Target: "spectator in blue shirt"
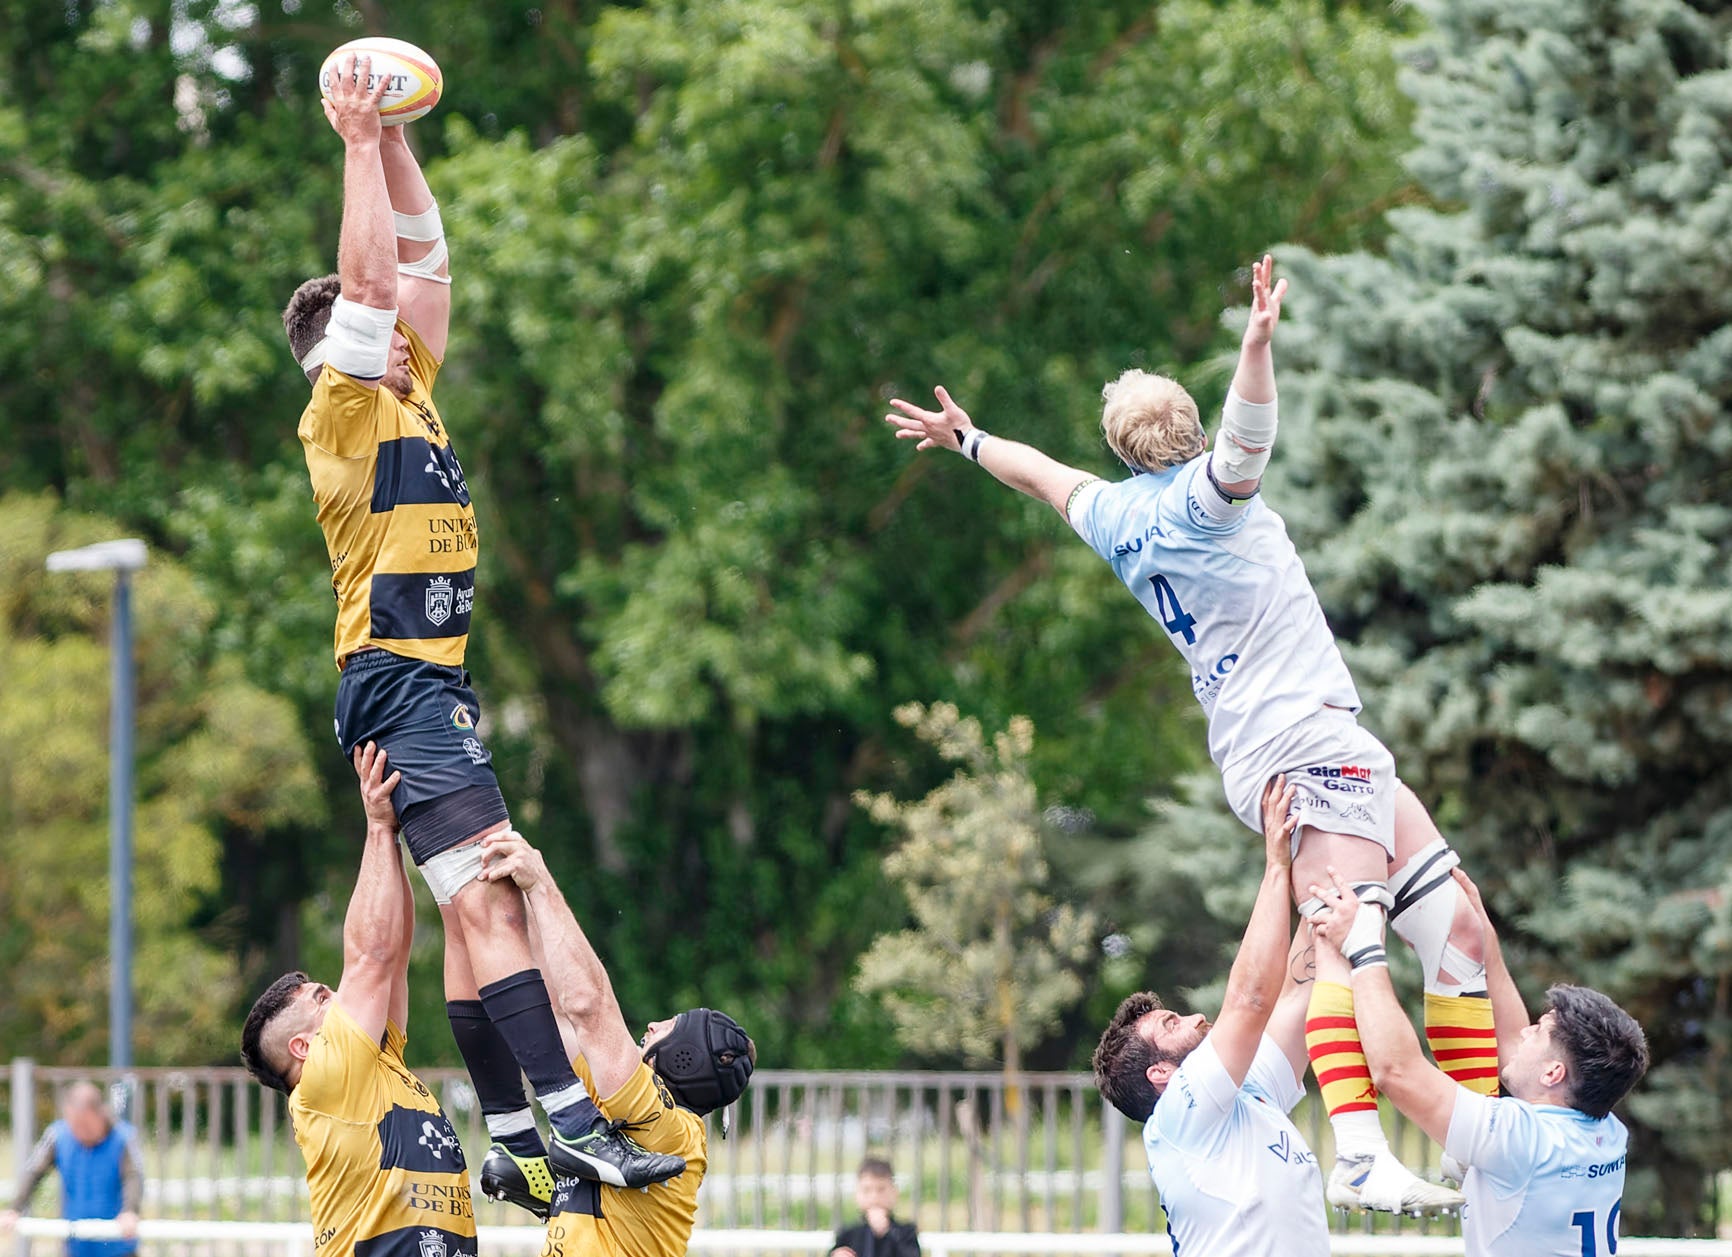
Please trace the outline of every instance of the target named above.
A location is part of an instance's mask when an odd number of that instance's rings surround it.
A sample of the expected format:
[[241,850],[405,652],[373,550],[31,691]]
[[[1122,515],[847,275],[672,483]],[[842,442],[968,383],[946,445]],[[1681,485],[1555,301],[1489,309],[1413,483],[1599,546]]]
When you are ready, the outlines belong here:
[[128,1123],[115,1121],[100,1089],[88,1081],[72,1085],[63,1095],[61,1119],[48,1126],[20,1173],[13,1206],[0,1214],[0,1231],[9,1231],[27,1206],[41,1180],[51,1168],[60,1172],[63,1219],[115,1219],[126,1238],[118,1240],[68,1240],[67,1257],[130,1257],[137,1252],[136,1232],[143,1187],[143,1161],[137,1134]]

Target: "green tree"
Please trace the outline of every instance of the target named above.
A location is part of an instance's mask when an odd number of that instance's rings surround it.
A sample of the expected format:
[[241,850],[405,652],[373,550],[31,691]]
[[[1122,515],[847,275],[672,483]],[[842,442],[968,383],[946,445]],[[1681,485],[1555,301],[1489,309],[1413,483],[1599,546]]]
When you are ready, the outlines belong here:
[[[451,232],[457,323],[439,397],[476,491],[484,539],[472,662],[515,817],[536,835],[610,961],[633,1015],[699,1000],[740,1006],[774,1060],[881,1064],[891,1050],[881,1014],[846,985],[858,952],[894,919],[877,886],[883,833],[848,803],[862,786],[919,793],[892,756],[895,702],[941,692],[997,727],[1022,712],[1047,730],[1030,766],[1044,793],[1118,836],[1202,754],[1182,668],[1132,617],[1108,574],[1045,515],[957,469],[915,463],[877,428],[882,395],[944,377],[993,421],[1077,461],[1100,463],[1089,399],[1126,362],[1184,364],[1208,352],[1231,271],[1276,237],[1332,248],[1377,237],[1376,207],[1405,186],[1392,155],[1404,129],[1383,5],[1184,0],[1075,6],[741,1],[582,7],[536,0],[240,5],[221,0],[0,1],[0,488],[50,489],[182,555],[209,605],[207,645],[294,706],[326,799],[352,799],[352,776],[330,739],[329,578],[292,432],[306,389],[282,346],[276,313],[299,280],[333,266],[340,155],[314,99],[314,71],[329,48],[363,31],[411,37],[445,60],[450,84],[439,112],[414,128]],[[219,901],[232,908],[251,979],[299,958],[338,910],[351,870],[349,839],[316,808],[257,838],[225,833]]]
[[861,793],[856,800],[880,824],[901,832],[902,840],[884,859],[885,878],[902,889],[915,926],[879,936],[860,959],[855,988],[884,1002],[905,1047],[922,1056],[943,1058],[958,1054],[973,1064],[1000,1062],[1009,1078],[1020,1072],[1023,1052],[1050,1035],[1084,990],[1079,971],[1094,950],[1093,915],[1051,900],[1037,795],[1027,764],[1035,742],[1032,722],[1018,716],[988,743],[976,718],[963,719],[953,704],[899,706],[894,717],[958,769],[954,776],[915,802],[901,803],[890,795]]
[[1289,250],[1292,327],[1283,333],[1285,431],[1268,497],[1288,515],[1337,630],[1349,636],[1371,723],[1392,741],[1405,777],[1426,794],[1509,932],[1516,970],[1534,998],[1550,980],[1586,981],[1617,997],[1648,1029],[1655,1067],[1624,1109],[1633,1131],[1626,1227],[1675,1235],[1702,1227],[1707,1175],[1732,1160],[1732,1081],[1723,1065],[1732,1039],[1732,780],[1723,769],[1732,745],[1732,422],[1732,276],[1731,9],[1676,0],[1550,0],[1542,5],[1426,0],[1431,29],[1407,55],[1418,143],[1408,163],[1443,209],[1399,209],[1384,252],[1327,257]]
[[[51,497],[13,494],[0,500],[0,668],[9,679],[8,701],[0,710],[0,743],[9,749],[0,773],[0,962],[7,974],[7,996],[0,1010],[0,1052],[37,1055],[57,1063],[97,1062],[105,1057],[108,899],[108,625],[112,576],[47,576],[45,554],[113,535],[112,523],[57,510]],[[134,887],[136,1051],[144,1063],[233,1057],[235,1038],[230,1006],[240,993],[233,917],[219,897],[224,843],[266,842],[290,819],[316,818],[323,809],[294,707],[246,682],[233,661],[211,651],[204,639],[214,614],[183,566],[159,554],[136,580],[137,768]]]

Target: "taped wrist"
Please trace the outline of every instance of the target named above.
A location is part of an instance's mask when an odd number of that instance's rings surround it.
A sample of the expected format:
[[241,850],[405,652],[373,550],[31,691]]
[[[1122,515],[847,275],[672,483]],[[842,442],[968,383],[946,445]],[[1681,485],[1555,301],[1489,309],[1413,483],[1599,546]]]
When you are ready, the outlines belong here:
[[960,451],[964,456],[977,463],[980,459],[979,450],[990,435],[976,428],[971,428],[960,436]]
[[433,241],[433,246],[425,256],[412,262],[399,261],[398,268],[400,273],[447,284],[451,283],[449,275],[437,274],[438,268],[449,258],[437,202],[433,202],[426,210],[414,215],[394,212],[397,237],[402,240],[425,243]]
[[304,371],[324,363],[356,379],[379,379],[387,369],[392,336],[398,311],[372,308],[351,302],[340,296],[334,301],[326,336],[300,361]]
[[1268,464],[1278,425],[1278,402],[1250,403],[1230,389],[1223,411],[1223,418],[1210,459],[1211,473],[1217,483],[1232,483],[1260,479]]

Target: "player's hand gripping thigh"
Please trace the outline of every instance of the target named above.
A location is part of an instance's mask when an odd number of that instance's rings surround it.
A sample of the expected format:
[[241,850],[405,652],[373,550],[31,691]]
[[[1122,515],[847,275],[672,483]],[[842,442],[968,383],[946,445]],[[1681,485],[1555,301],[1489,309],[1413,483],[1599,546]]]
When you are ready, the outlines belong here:
[[[512,882],[475,879],[464,884],[453,897],[452,904],[461,932],[473,980],[480,987],[534,967],[529,940],[527,907],[522,891]],[[508,822],[500,822],[469,841],[474,842],[508,827]]]
[[1380,844],[1369,839],[1322,830],[1314,826],[1305,826],[1300,831],[1298,846],[1293,859],[1292,880],[1296,905],[1302,905],[1310,896],[1308,886],[1331,886],[1329,870],[1333,867],[1349,885],[1365,882],[1383,883],[1388,875],[1388,855]]

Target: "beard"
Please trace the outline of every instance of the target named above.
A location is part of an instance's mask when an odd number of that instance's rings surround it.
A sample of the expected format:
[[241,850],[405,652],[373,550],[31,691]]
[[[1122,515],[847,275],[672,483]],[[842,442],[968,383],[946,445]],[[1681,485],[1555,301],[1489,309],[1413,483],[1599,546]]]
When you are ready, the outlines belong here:
[[381,379],[381,384],[400,400],[407,400],[413,386],[413,382],[407,362],[390,367]]

